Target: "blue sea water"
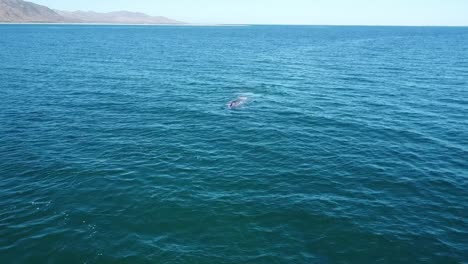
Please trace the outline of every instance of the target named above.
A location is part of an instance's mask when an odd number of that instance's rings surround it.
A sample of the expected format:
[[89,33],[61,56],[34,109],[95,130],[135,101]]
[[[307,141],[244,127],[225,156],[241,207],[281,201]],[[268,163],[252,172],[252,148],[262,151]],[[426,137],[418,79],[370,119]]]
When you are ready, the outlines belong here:
[[[196,27],[32,25],[0,25],[0,263],[383,263],[468,263],[468,28],[404,27],[335,27],[299,26]],[[248,97],[243,107],[230,110],[226,104],[239,97]]]

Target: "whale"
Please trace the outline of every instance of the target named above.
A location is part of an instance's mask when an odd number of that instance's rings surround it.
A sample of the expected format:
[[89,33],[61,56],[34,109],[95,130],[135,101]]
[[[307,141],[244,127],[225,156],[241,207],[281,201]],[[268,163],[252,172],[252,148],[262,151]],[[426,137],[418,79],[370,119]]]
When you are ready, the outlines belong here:
[[229,109],[233,109],[238,108],[245,104],[247,101],[247,97],[241,96],[236,99],[231,101],[228,103],[228,107]]

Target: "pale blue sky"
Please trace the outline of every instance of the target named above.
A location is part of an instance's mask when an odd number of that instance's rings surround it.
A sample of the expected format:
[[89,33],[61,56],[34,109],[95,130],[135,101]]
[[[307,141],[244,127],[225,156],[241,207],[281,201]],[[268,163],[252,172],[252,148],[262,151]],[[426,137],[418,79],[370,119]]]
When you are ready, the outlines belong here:
[[70,10],[89,10],[101,12],[125,10],[142,12],[153,15],[161,15],[180,20],[193,23],[273,24],[351,25],[468,25],[468,0],[29,0],[55,9]]

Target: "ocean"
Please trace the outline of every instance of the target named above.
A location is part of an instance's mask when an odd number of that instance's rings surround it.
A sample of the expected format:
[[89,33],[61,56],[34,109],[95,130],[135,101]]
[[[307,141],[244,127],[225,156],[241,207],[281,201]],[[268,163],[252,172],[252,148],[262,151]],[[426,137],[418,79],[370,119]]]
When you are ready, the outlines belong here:
[[[0,263],[233,263],[358,263],[459,263],[468,264],[468,28],[457,27],[230,26],[226,27],[162,26],[32,25],[0,25]],[[230,109],[228,104],[240,97],[244,103]]]

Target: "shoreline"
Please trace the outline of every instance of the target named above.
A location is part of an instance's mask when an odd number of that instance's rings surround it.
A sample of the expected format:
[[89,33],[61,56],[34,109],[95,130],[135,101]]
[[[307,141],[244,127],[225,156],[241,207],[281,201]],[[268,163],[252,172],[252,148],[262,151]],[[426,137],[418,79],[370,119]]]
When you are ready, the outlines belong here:
[[293,24],[194,24],[190,23],[170,24],[159,24],[119,23],[79,23],[49,22],[0,22],[0,25],[73,25],[80,26],[78,25],[91,26],[168,26],[183,27],[187,26],[196,27],[238,27],[261,26],[279,26],[302,27],[414,27],[455,28],[468,28],[468,25],[333,25]]
[[0,22],[0,25],[73,25],[80,26],[78,25],[91,26],[179,26],[179,27],[183,26],[206,27],[241,27],[250,26],[252,25],[242,24],[237,25],[235,24],[140,24],[108,23],[65,23],[43,22]]
[[69,25],[78,26],[82,25],[85,26],[152,26],[185,27],[238,27],[261,26],[278,26],[301,27],[414,27],[425,28],[429,27],[438,28],[468,28],[468,25],[460,25],[456,26],[446,25],[311,25],[289,24],[135,24],[113,23],[65,23],[43,22],[0,22],[0,25]]

